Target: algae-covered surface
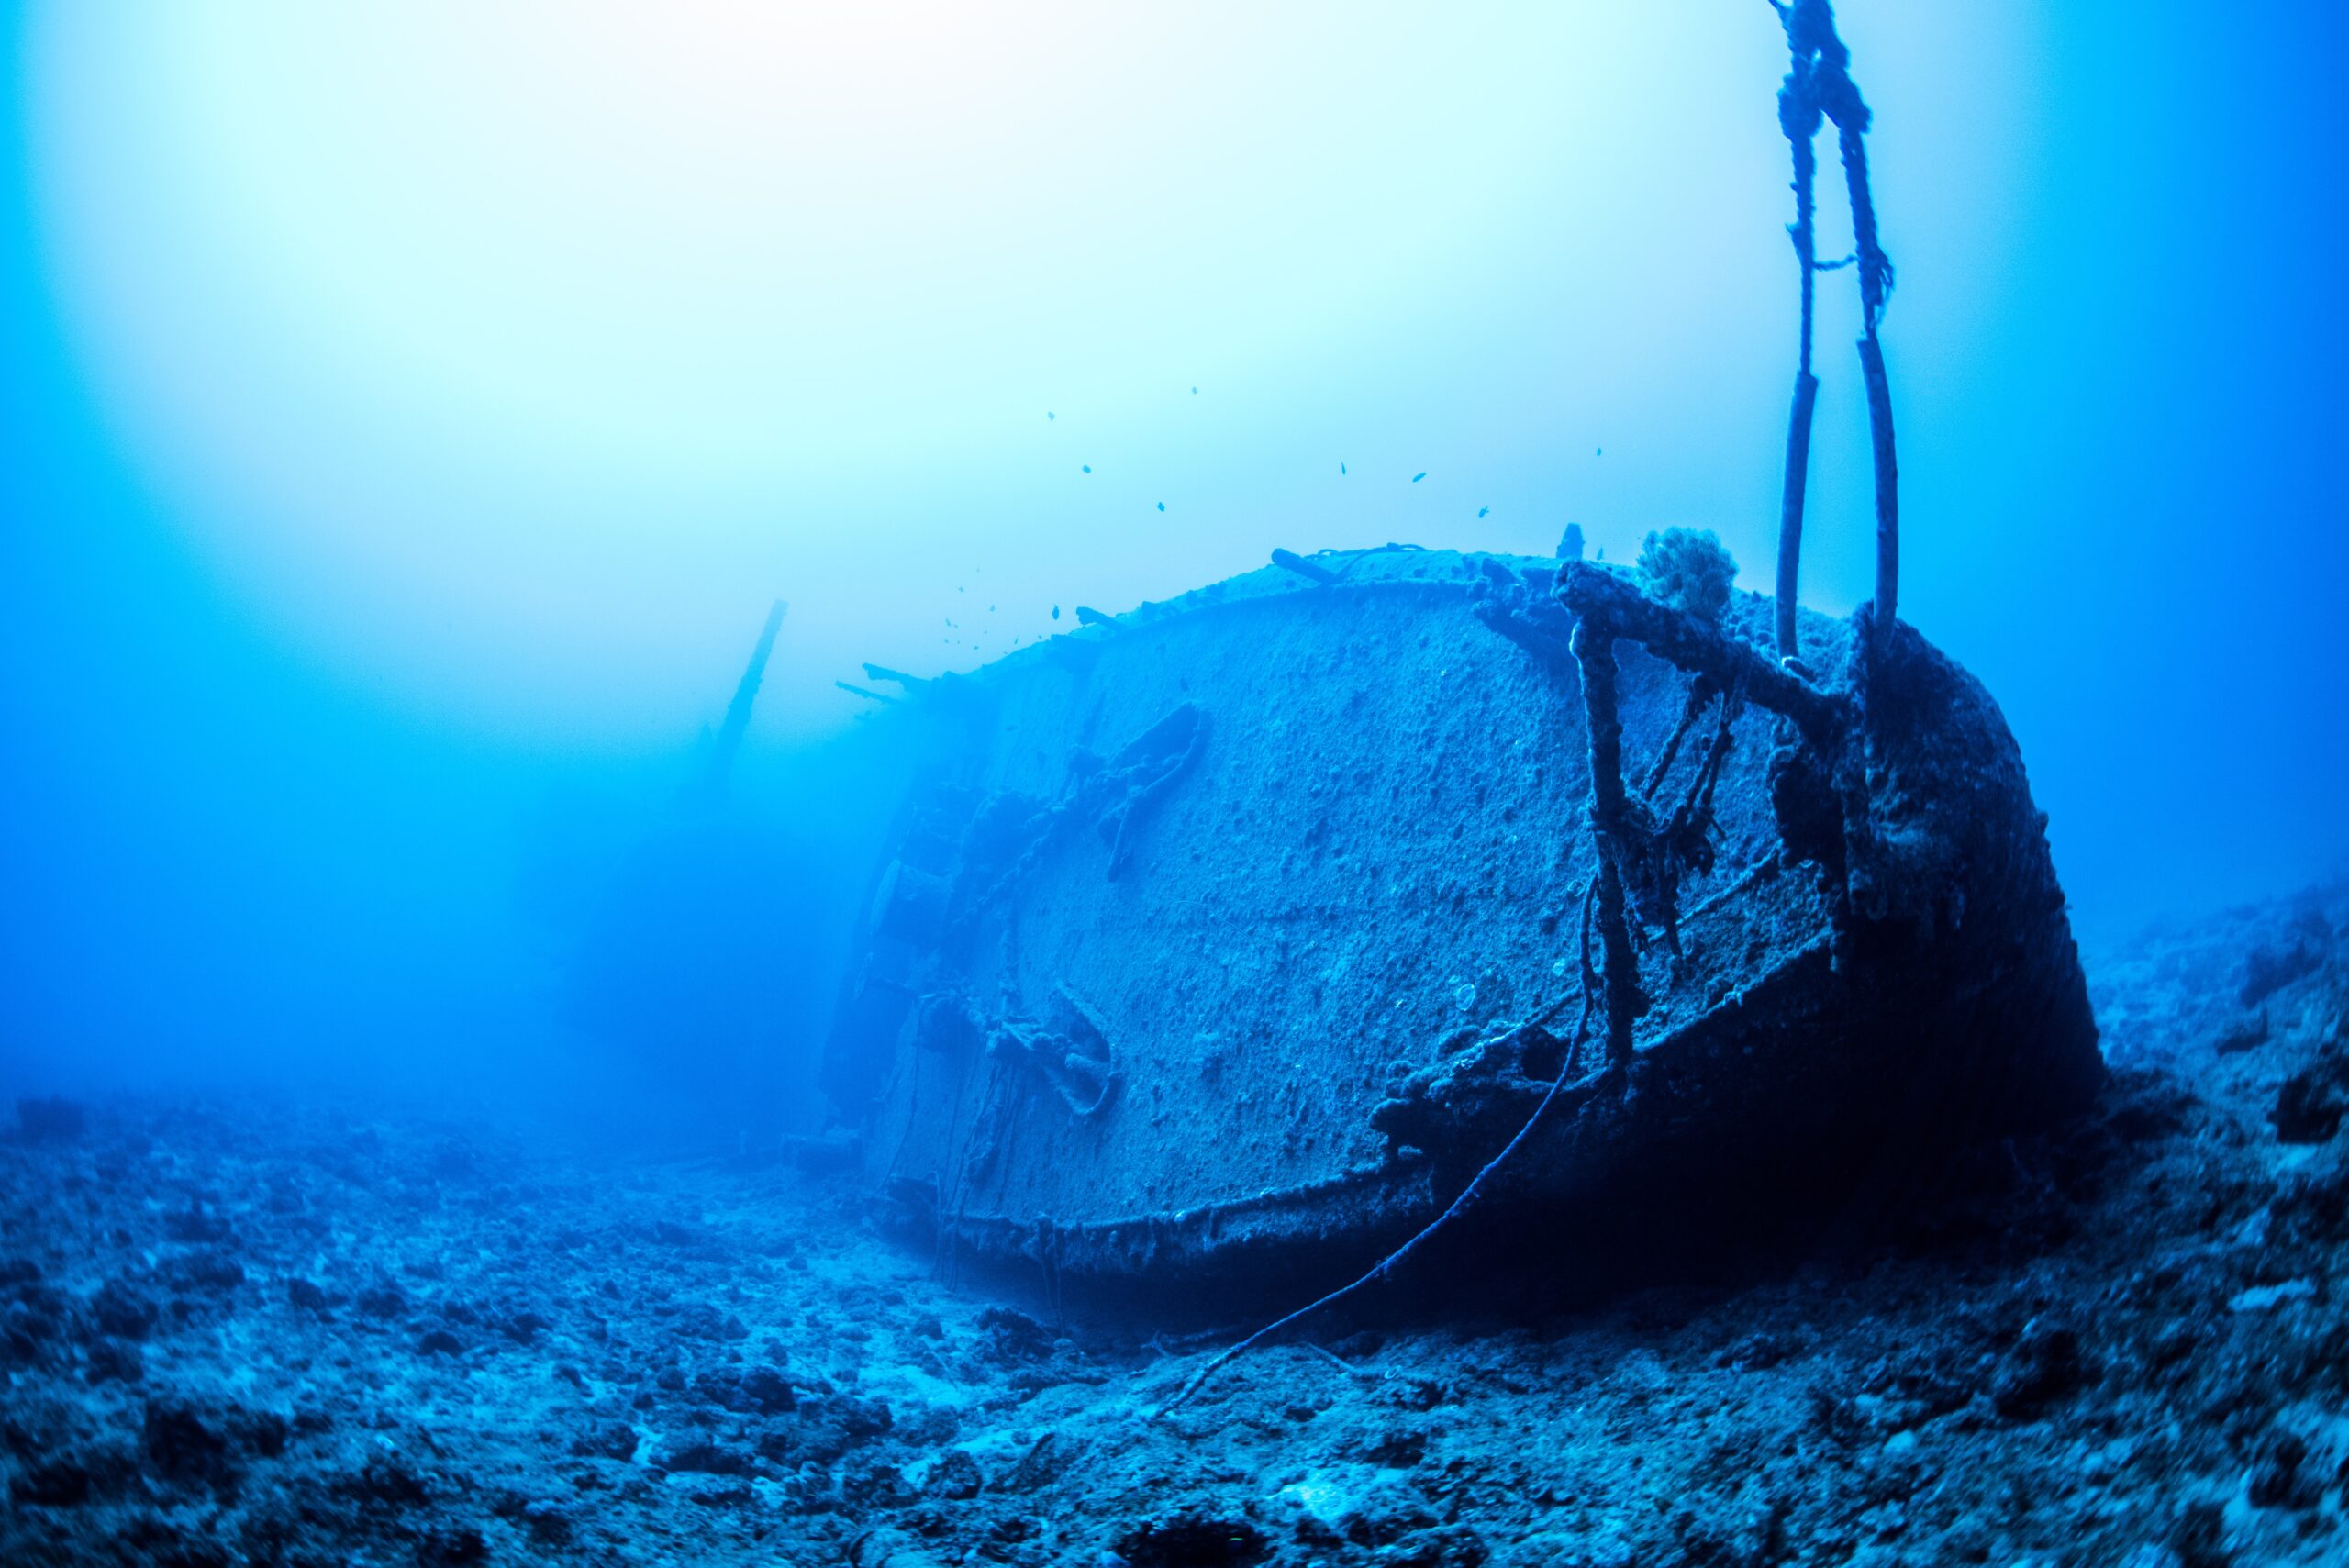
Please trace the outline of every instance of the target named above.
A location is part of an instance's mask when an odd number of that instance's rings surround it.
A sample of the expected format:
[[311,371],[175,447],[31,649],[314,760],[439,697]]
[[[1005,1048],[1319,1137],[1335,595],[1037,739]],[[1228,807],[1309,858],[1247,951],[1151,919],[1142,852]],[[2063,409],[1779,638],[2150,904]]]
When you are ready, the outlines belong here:
[[2115,1081],[2089,1117],[2052,1134],[1984,1147],[1924,1191],[1874,1195],[1746,1278],[1647,1283],[1545,1313],[1496,1314],[1473,1277],[1415,1282],[1422,1305],[1316,1322],[1240,1360],[1171,1416],[1158,1413],[1226,1335],[1053,1308],[1014,1281],[947,1283],[880,1202],[845,1183],[752,1161],[618,1162],[460,1120],[250,1100],[140,1099],[28,1111],[0,1155],[6,1562],[579,1562],[1684,1564],[2339,1562],[2349,1418],[2349,1190],[2347,896],[2337,893],[2158,930],[2090,965]]

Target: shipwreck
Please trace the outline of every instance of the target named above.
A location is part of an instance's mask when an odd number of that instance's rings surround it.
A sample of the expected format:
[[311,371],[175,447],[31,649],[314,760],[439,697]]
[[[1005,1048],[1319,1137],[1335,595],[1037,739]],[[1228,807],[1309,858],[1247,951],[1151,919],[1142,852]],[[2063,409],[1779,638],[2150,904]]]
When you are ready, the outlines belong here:
[[[1898,464],[1879,325],[1892,280],[1869,195],[1864,105],[1823,0],[1782,6],[1792,57],[1778,111],[1793,153],[1800,324],[1775,595],[1731,592],[1726,561],[1702,536],[1656,536],[1638,567],[1586,561],[1392,547],[1299,556],[1119,616],[1080,611],[1076,628],[966,674],[923,680],[869,667],[863,690],[896,688],[877,722],[914,728],[927,761],[874,880],[829,1033],[823,1083],[855,1170],[904,1204],[948,1257],[1030,1262],[1051,1275],[1152,1281],[1311,1267],[1323,1279],[1388,1259],[1469,1202],[1529,1209],[1668,1205],[1821,1150],[1928,1146],[2045,1125],[2087,1105],[2104,1074],[2063,896],[2016,742],[1985,688],[1898,617]],[[1876,468],[1876,593],[1848,619],[1796,607],[1815,379],[1811,353],[1815,256],[1813,139],[1831,123],[1852,208]]]

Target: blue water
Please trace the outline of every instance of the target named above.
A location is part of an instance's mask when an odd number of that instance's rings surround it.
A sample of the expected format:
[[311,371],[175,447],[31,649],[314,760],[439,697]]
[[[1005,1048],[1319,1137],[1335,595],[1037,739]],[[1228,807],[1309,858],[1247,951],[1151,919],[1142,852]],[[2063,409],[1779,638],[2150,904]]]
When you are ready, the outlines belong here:
[[[1717,528],[1761,586],[1772,535],[1793,314],[1769,17],[1663,10],[1594,41],[1546,14],[1490,12],[1427,49],[1350,15],[1336,36],[1092,34],[1047,88],[1092,111],[1164,49],[1163,94],[1094,128],[1117,158],[1073,192],[1026,187],[915,222],[891,203],[889,152],[844,142],[821,165],[938,279],[1024,257],[1048,210],[1052,263],[964,334],[808,347],[811,363],[656,365],[649,373],[774,394],[780,442],[859,354],[880,357],[840,462],[803,450],[779,473],[711,457],[740,493],[677,495],[661,486],[702,462],[695,431],[632,407],[455,427],[405,411],[431,387],[362,384],[319,414],[284,341],[394,339],[472,286],[465,250],[419,239],[413,297],[362,288],[265,310],[282,258],[336,239],[227,212],[202,263],[169,243],[204,196],[142,141],[190,138],[200,168],[220,96],[75,110],[121,44],[39,5],[13,10],[0,195],[0,1082],[61,1088],[241,1076],[431,1081],[589,1095],[625,1082],[714,1086],[729,1119],[810,1118],[781,1068],[820,1016],[878,807],[827,760],[857,705],[831,685],[866,657],[927,673],[972,665],[1051,630],[1063,605],[1119,609],[1261,564],[1267,550],[1408,540],[1546,553],[1568,519],[1618,560],[1664,522]],[[2093,941],[2171,913],[2289,889],[2343,863],[2349,530],[2339,477],[2349,23],[2333,6],[2285,4],[2214,47],[2207,7],[2095,5],[2008,12],[1853,5],[1843,21],[1879,116],[1876,176],[1899,286],[1887,321],[1904,456],[1908,617],[1989,684],[2022,743],[2080,929]],[[1836,611],[1865,596],[1865,455],[1842,274],[1828,273],[1809,597]],[[679,807],[767,602],[794,608],[725,812]],[[858,279],[824,273],[823,237],[778,310],[890,318]],[[589,361],[608,324],[573,300],[507,352]],[[1558,95],[1620,91],[1640,104],[1597,142],[1568,142]],[[556,281],[571,264],[549,234],[519,226],[479,261]],[[473,482],[517,528],[476,548],[433,520]],[[209,81],[194,25],[142,45],[137,68]],[[1298,281],[1322,228],[1364,239],[1364,261]],[[680,301],[648,292],[600,303],[655,328]],[[1285,109],[1325,55],[1359,77]],[[641,193],[620,162],[564,177]],[[1252,157],[1316,188],[1248,184]],[[132,153],[72,141],[99,119]],[[688,354],[725,336],[680,316]],[[422,113],[390,92],[352,115]],[[1039,131],[1021,156],[1074,157]]]

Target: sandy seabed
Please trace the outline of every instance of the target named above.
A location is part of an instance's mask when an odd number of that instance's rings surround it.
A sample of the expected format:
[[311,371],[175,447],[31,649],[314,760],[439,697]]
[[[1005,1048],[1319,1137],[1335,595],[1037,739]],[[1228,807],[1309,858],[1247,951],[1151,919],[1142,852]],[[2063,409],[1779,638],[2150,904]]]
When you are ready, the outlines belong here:
[[1156,1413],[1229,1337],[1072,1318],[940,1272],[879,1200],[824,1178],[746,1160],[618,1161],[476,1121],[311,1102],[181,1097],[29,1105],[0,1152],[0,1562],[14,1563],[658,1563],[1050,1564],[1741,1565],[2343,1563],[2349,1462],[2349,892],[2338,890],[2154,931],[2089,966],[2114,1081],[2093,1114],[2052,1136],[1978,1151],[1933,1190],[1836,1226],[1759,1280],[1645,1288],[1531,1321],[1433,1314],[1323,1322],[1241,1359],[1171,1417]]

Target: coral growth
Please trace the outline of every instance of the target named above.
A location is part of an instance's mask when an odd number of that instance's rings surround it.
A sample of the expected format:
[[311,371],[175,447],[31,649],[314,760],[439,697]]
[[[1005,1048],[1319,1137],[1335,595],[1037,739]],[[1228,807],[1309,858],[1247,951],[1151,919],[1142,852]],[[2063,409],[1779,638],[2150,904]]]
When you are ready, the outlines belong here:
[[1644,593],[1662,603],[1707,621],[1717,621],[1726,606],[1737,570],[1736,562],[1712,531],[1674,528],[1647,534],[1636,564],[1637,582]]

